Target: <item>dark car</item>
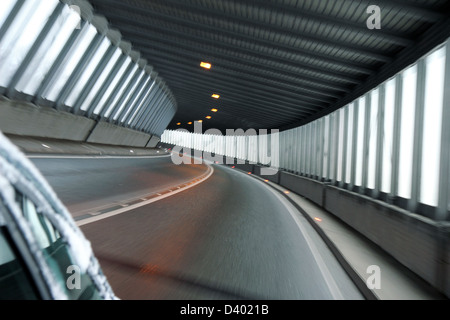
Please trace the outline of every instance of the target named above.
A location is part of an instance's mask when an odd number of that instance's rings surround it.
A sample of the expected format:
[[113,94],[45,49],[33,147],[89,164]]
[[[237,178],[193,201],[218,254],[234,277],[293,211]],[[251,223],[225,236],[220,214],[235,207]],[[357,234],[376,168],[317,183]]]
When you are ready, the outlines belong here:
[[41,299],[73,300],[84,299],[117,299],[100,267],[89,242],[75,223],[72,217],[45,179],[23,153],[0,132],[0,299],[16,300]]

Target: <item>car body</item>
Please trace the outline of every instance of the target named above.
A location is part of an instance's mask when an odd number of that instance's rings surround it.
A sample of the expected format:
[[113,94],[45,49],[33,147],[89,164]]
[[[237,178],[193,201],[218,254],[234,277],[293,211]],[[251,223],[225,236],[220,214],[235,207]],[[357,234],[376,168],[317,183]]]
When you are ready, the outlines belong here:
[[41,299],[48,300],[75,300],[118,299],[115,295],[102,271],[98,261],[94,255],[90,243],[75,223],[71,215],[45,179],[24,154],[6,137],[0,131],[0,299],[15,300]]

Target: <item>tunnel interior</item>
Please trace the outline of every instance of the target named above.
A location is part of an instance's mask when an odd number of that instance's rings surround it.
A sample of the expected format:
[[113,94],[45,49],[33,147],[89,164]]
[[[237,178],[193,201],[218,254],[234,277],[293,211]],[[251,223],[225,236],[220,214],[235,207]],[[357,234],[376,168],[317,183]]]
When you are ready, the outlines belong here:
[[[333,247],[327,235],[296,201],[331,215],[370,241],[441,294],[450,297],[450,2],[441,0],[373,1],[211,0],[3,0],[0,15],[0,130],[30,156],[62,154],[113,157],[110,164],[88,164],[85,168],[59,159],[51,170],[39,160],[34,161],[72,206],[80,202],[75,216],[78,220],[142,203],[153,204],[152,199],[162,197],[161,207],[164,212],[165,194],[194,185],[208,192],[200,180],[218,193],[205,197],[210,201],[225,201],[211,182],[224,183],[223,192],[241,200],[247,218],[235,217],[266,230],[252,219],[255,211],[243,195],[256,198],[256,193],[243,188],[247,183],[237,172],[257,181],[268,183],[301,212],[305,220]],[[203,216],[206,206],[191,188],[192,198],[177,195],[199,214],[183,221],[215,230],[227,240],[226,231]],[[188,286],[196,283],[193,275],[150,267],[144,270],[159,270],[164,281],[155,284],[162,287],[175,280]],[[183,210],[178,203],[167,219],[159,215],[158,225],[174,223],[161,238],[176,234],[176,219],[171,215]],[[167,253],[194,268],[196,264],[180,253],[174,244],[167,244]],[[212,286],[209,281],[199,282],[203,289],[229,295],[232,289]],[[67,185],[82,178],[92,182],[82,190],[71,190]],[[136,269],[136,265],[121,266],[116,258],[105,254],[104,259],[111,262],[110,268]],[[132,164],[138,157],[152,157],[152,165]],[[183,230],[186,236],[202,247],[192,230]],[[188,248],[182,236],[173,236],[180,247]],[[200,161],[190,168],[183,162],[192,157]],[[105,192],[101,202],[93,194],[102,188]],[[223,224],[235,229],[232,220],[223,218]],[[155,256],[167,262],[161,253],[154,251]],[[276,201],[281,199],[271,193],[267,197]],[[176,168],[169,160],[184,163]],[[232,204],[214,210],[221,213]],[[276,223],[288,226],[284,217]],[[211,265],[199,265],[210,273]],[[294,219],[301,230],[304,223]],[[290,194],[302,197],[294,201]],[[108,194],[112,190],[123,196]],[[107,176],[116,169],[115,177]]]

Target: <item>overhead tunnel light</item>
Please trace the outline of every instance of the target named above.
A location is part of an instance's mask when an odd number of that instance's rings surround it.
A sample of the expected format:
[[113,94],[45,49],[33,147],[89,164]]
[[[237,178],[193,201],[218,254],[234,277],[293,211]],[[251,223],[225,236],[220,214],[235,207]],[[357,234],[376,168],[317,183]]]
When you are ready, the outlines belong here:
[[182,124],[180,123],[179,121],[177,124],[178,126]]
[[210,116],[206,116],[206,119],[211,119],[213,117]]
[[192,122],[189,122],[186,124],[191,125],[192,125]]
[[201,62],[200,65],[202,68],[207,69],[211,69],[212,65],[210,63],[206,62]]
[[212,94],[212,96],[211,97],[215,99],[219,99],[220,97],[220,95],[218,94]]
[[213,112],[217,112],[219,110],[215,108],[214,108],[210,110]]

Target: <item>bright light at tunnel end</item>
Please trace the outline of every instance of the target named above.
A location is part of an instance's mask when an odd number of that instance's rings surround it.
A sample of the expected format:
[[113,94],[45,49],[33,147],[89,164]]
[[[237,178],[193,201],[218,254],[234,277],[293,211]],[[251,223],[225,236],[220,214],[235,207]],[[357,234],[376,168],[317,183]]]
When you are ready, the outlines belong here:
[[[226,129],[225,138],[230,137],[234,139],[239,139],[242,137],[248,137],[248,147],[254,147],[257,151],[257,161],[248,161],[247,164],[255,164],[259,163],[264,165],[260,167],[260,175],[264,176],[277,174],[279,168],[271,165],[278,162],[279,156],[279,129],[271,129],[269,134],[269,129],[249,129],[245,131],[242,129]],[[171,154],[172,162],[177,165],[184,164],[202,164],[204,159],[215,164],[223,164],[234,165],[230,168],[235,168],[234,164],[245,164],[246,161],[223,154],[219,154],[181,146],[186,145],[182,140],[180,135],[180,142],[176,143]],[[202,119],[194,122],[194,133],[198,136],[223,136],[222,131],[218,129],[211,128],[203,132],[202,127]],[[188,129],[180,128],[173,131],[188,134],[193,134]],[[204,150],[211,150],[214,140],[211,140],[210,145],[204,145],[200,148]],[[254,142],[250,142],[252,138],[268,136],[270,133],[271,139],[258,139]],[[186,157],[185,154],[192,155],[194,157]],[[253,172],[247,171],[248,176]]]

